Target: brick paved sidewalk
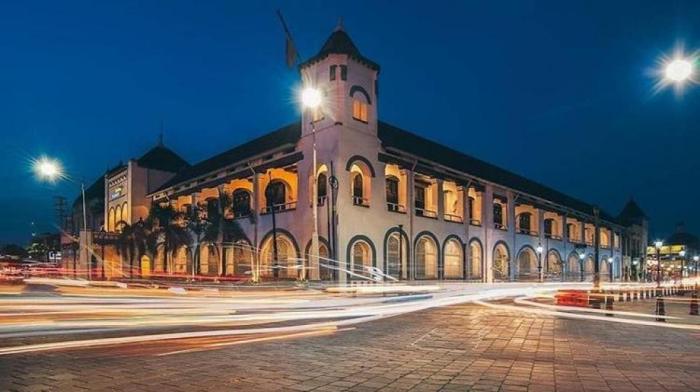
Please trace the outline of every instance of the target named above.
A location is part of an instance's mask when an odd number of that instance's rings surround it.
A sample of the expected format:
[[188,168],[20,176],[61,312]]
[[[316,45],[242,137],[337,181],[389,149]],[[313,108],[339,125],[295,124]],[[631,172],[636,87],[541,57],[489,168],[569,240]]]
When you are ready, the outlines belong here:
[[570,320],[485,309],[474,305],[462,305],[416,313],[360,325],[354,330],[329,336],[235,346],[219,350],[160,357],[138,354],[117,348],[0,357],[0,391],[62,391],[85,390],[108,391],[347,391],[468,391],[685,391],[700,390],[697,374],[700,370],[700,341],[697,333],[677,330],[592,321]]

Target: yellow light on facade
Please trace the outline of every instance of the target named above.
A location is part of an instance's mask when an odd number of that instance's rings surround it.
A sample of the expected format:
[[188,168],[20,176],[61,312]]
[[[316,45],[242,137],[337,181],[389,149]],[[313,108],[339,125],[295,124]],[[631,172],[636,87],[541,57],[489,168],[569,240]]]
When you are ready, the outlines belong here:
[[322,101],[322,96],[321,91],[317,89],[312,87],[306,87],[302,92],[301,97],[302,103],[305,108],[312,109],[316,109],[321,105]]

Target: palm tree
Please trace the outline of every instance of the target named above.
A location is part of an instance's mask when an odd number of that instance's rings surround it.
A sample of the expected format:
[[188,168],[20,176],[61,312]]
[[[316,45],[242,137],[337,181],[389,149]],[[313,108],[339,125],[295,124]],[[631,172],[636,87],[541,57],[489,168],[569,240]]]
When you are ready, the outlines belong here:
[[164,248],[163,250],[164,262],[164,272],[170,271],[169,256],[171,252],[174,257],[175,252],[182,246],[191,244],[182,221],[185,217],[183,213],[177,211],[169,204],[163,204],[155,202],[151,205],[148,216],[145,222],[145,227],[147,228],[146,247],[153,255],[157,255],[157,248],[161,243]]

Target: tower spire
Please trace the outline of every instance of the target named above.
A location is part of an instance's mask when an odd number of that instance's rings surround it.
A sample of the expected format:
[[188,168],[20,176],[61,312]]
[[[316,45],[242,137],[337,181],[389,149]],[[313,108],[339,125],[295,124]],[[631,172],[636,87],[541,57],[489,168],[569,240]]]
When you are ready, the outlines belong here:
[[344,31],[344,29],[343,16],[339,17],[337,25],[334,31]]
[[158,141],[158,145],[159,147],[163,147],[164,145],[163,139],[164,131],[164,122],[162,119],[161,121],[159,134]]

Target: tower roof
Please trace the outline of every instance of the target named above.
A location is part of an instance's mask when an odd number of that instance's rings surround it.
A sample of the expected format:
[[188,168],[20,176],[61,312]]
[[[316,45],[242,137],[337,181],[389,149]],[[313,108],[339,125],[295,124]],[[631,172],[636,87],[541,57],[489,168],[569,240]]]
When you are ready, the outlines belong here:
[[162,140],[157,145],[148,151],[137,160],[137,162],[140,167],[171,172],[177,172],[182,169],[189,166],[189,164],[177,154],[162,144]]
[[365,65],[374,70],[379,71],[380,67],[377,63],[363,56],[350,37],[345,31],[341,23],[333,32],[326,41],[319,52],[314,56],[299,65],[302,68],[322,60],[331,54],[344,54]]
[[646,215],[633,198],[630,198],[618,216],[618,220],[622,223],[626,225],[637,223],[642,223],[640,222],[648,218]]

